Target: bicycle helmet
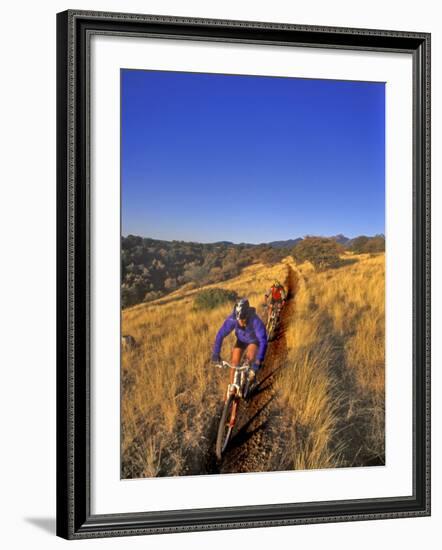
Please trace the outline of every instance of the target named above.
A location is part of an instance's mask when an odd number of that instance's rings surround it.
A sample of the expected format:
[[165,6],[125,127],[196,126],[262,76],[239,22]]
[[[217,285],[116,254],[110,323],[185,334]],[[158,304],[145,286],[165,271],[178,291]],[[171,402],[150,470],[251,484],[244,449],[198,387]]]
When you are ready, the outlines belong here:
[[242,320],[247,319],[250,313],[250,306],[249,302],[247,298],[241,298],[235,305],[234,310],[234,314],[236,319],[238,320]]

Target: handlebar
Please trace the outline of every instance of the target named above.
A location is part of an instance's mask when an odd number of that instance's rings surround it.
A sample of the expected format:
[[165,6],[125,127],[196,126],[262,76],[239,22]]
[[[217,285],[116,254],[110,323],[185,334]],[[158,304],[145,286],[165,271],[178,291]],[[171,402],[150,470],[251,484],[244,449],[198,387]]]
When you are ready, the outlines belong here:
[[250,367],[250,365],[249,364],[245,365],[235,366],[232,365],[226,361],[222,360],[221,363],[215,364],[215,367],[218,368],[229,368],[234,369],[238,371],[244,371],[249,369]]

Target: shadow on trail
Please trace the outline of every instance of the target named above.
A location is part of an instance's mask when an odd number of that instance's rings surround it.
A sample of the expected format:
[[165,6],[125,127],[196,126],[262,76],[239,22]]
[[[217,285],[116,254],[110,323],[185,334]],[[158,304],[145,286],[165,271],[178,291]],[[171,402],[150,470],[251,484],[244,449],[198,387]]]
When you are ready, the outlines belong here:
[[267,391],[273,384],[276,373],[282,369],[284,365],[282,364],[277,367],[260,381],[257,386],[253,393],[252,397],[254,397]]
[[232,440],[230,444],[231,449],[239,448],[243,446],[247,441],[253,437],[258,433],[266,428],[268,424],[268,420],[264,420],[264,421],[253,429],[254,430],[244,432],[243,430],[235,436]]
[[280,370],[286,366],[287,356],[287,346],[285,330],[289,319],[294,310],[294,298],[297,287],[297,277],[292,268],[288,266],[286,285],[288,296],[286,305],[282,310],[280,322],[276,336],[269,344],[263,368],[258,374],[258,385],[246,406],[242,406],[239,412],[236,431],[226,451],[221,464],[217,465],[217,472],[224,473],[262,471],[263,466],[262,459],[263,453],[267,452],[273,448],[278,427],[278,421],[279,411],[276,399],[275,381]]
[[265,409],[272,402],[275,396],[271,396],[254,414],[254,415],[249,418],[249,420],[242,425],[241,428],[234,437],[232,441],[235,439],[239,438],[245,433],[247,433],[248,429],[252,426],[255,420]]

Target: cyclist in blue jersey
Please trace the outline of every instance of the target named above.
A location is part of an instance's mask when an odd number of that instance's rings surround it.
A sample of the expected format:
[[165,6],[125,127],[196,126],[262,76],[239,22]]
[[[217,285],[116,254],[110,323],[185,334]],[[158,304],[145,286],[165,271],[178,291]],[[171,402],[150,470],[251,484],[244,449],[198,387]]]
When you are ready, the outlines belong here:
[[233,311],[226,319],[216,335],[212,353],[212,362],[220,362],[220,354],[223,341],[225,337],[235,330],[236,341],[232,351],[231,362],[232,366],[239,366],[243,352],[246,352],[247,358],[252,366],[250,373],[250,381],[254,380],[257,372],[263,363],[267,347],[267,338],[266,329],[264,324],[257,314],[255,308],[251,307],[248,300],[242,297],[235,305]]

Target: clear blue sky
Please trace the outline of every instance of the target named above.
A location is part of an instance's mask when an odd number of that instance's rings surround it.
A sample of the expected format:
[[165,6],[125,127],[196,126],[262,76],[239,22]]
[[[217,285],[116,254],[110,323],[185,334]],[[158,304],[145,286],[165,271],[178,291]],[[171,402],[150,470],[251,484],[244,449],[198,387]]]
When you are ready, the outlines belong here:
[[121,89],[122,232],[160,239],[211,242],[222,240],[256,243],[293,238],[308,234],[331,235],[342,233],[349,237],[384,233],[385,185],[385,85],[379,83],[131,70],[121,70]]

